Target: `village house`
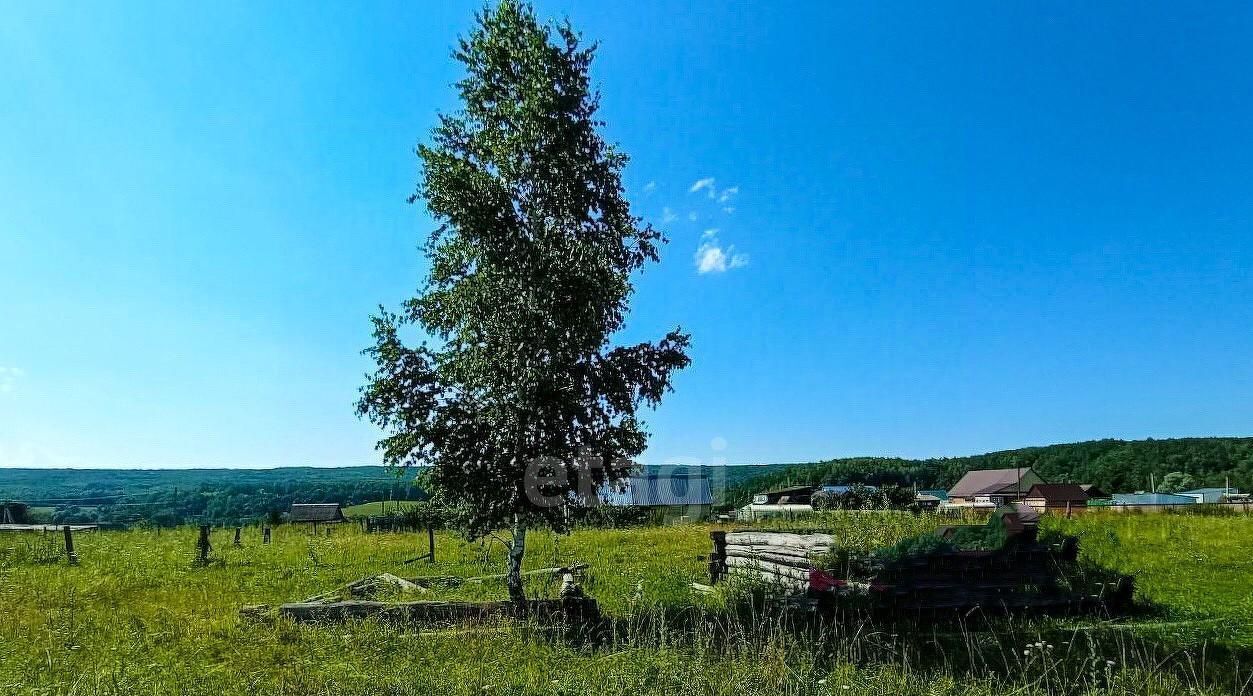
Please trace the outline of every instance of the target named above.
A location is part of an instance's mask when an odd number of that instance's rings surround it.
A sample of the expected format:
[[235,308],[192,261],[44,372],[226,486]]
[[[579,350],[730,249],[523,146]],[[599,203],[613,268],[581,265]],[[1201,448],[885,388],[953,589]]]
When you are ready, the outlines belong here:
[[1022,501],[1032,486],[1047,483],[1029,467],[981,470],[968,471],[948,492],[948,507],[971,507],[992,508],[1006,503]]
[[1094,484],[1080,484],[1080,488],[1087,494],[1089,501],[1100,499],[1109,499],[1110,495]]
[[1059,483],[1057,484],[1036,484],[1029,490],[1024,499],[1025,504],[1038,511],[1064,512],[1068,514],[1075,510],[1086,508],[1089,496],[1079,484]]
[[784,516],[812,512],[811,500],[815,489],[811,486],[788,486],[756,494],[751,503],[739,509],[736,516],[740,519],[755,519],[774,516]]

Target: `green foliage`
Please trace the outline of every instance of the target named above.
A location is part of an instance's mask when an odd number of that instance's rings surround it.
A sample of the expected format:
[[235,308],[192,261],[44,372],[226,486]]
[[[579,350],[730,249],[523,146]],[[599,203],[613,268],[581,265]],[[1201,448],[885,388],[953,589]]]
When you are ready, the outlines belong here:
[[399,477],[382,466],[333,468],[295,467],[265,470],[67,470],[0,469],[0,497],[24,500],[53,523],[145,524],[167,527],[194,522],[231,526],[269,520],[273,525],[280,521],[273,517],[289,509],[292,502],[337,502],[348,506],[382,498],[424,499],[427,491],[410,477]]
[[1161,482],[1157,487],[1158,492],[1171,493],[1175,493],[1181,491],[1190,490],[1196,487],[1194,478],[1190,474],[1183,472],[1175,471],[1167,474],[1162,478]]
[[[375,344],[365,351],[377,366],[358,402],[358,412],[386,431],[378,446],[389,465],[426,465],[429,483],[465,509],[469,533],[480,536],[502,526],[544,525],[559,530],[569,523],[563,503],[606,480],[621,477],[647,440],[636,410],[657,404],[670,387],[671,373],[687,365],[688,336],[675,329],[658,342],[611,348],[609,339],[622,327],[633,291],[631,275],[657,259],[662,235],[630,212],[620,177],[628,157],[603,140],[596,114],[599,101],[587,75],[593,54],[567,22],[550,28],[540,23],[529,6],[508,0],[485,10],[454,53],[466,72],[457,86],[461,110],[441,116],[429,143],[420,146],[421,180],[412,201],[421,200],[439,224],[425,246],[431,267],[425,287],[396,314],[384,311],[373,318]],[[401,338],[402,328],[419,327],[437,343],[408,346]]]
[[[334,694],[341,696],[376,694],[604,694],[788,694],[796,696],[843,694],[1086,696],[1240,693],[1247,673],[1219,651],[1253,648],[1253,607],[1248,603],[1247,562],[1253,555],[1253,518],[1109,515],[1045,520],[1051,528],[1083,536],[1083,556],[1138,575],[1137,588],[1166,613],[1144,619],[986,622],[976,616],[898,628],[852,621],[804,629],[762,612],[740,619],[733,594],[693,595],[688,583],[705,580],[710,526],[578,530],[569,536],[535,533],[528,568],[586,562],[591,566],[584,584],[612,620],[609,642],[580,645],[537,625],[459,626],[445,632],[364,620],[330,627],[240,620],[242,604],[279,603],[317,594],[368,574],[475,575],[494,572],[504,551],[497,543],[469,543],[453,533],[437,533],[437,563],[404,565],[425,539],[405,534],[363,535],[349,525],[335,529],[331,538],[310,536],[305,528],[278,527],[272,545],[262,546],[259,529],[246,529],[243,547],[232,547],[230,531],[214,531],[214,562],[203,568],[194,565],[195,528],[81,534],[76,538],[81,563],[68,567],[49,534],[0,536],[0,604],[0,675],[13,694]],[[914,515],[856,511],[819,516],[827,528],[867,542],[908,530]],[[494,582],[435,590],[433,599],[500,599],[505,587]],[[536,597],[556,597],[557,582],[530,577],[528,590]]]
[[1192,478],[1192,487],[1218,487],[1230,479],[1232,486],[1245,490],[1253,488],[1253,438],[1186,438],[1181,439],[1126,441],[1112,439],[1011,450],[972,456],[918,460],[894,458],[851,458],[782,467],[773,466],[758,477],[740,480],[731,486],[727,498],[738,505],[746,504],[756,492],[784,485],[817,485],[825,483],[865,483],[875,485],[887,484],[948,489],[970,469],[1030,467],[1049,482],[1093,483],[1109,493],[1149,489],[1151,473],[1159,477],[1168,472],[1179,472]]
[[883,563],[894,563],[905,559],[924,556],[952,551],[958,548],[957,544],[945,540],[934,534],[923,534],[904,539],[889,547],[876,551],[873,555]]
[[1007,540],[1006,531],[997,517],[993,516],[989,520],[987,524],[980,526],[960,526],[949,536],[948,541],[956,550],[972,550],[991,551],[1003,548]]
[[911,509],[914,505],[914,495],[911,489],[893,485],[886,485],[873,488],[863,484],[854,484],[848,490],[841,493],[825,491],[818,491],[811,498],[811,505],[816,511],[839,510],[868,510]]

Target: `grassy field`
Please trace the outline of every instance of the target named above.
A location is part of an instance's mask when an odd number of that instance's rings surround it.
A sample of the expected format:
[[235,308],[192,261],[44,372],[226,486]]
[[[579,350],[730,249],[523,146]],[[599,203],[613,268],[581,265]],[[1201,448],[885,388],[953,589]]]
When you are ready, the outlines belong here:
[[406,510],[412,507],[413,503],[408,501],[374,501],[366,503],[344,507],[343,511],[346,517],[355,517],[380,516]]
[[[1039,621],[966,618],[922,625],[878,626],[856,618],[826,627],[747,612],[739,594],[696,595],[688,588],[692,580],[704,580],[709,527],[689,526],[624,530],[581,530],[567,536],[533,534],[527,566],[538,567],[581,561],[592,565],[584,589],[599,600],[609,619],[607,635],[594,645],[530,624],[433,630],[366,622],[326,627],[242,620],[240,605],[298,600],[363,576],[386,571],[402,575],[498,573],[504,549],[496,542],[468,543],[446,533],[438,536],[437,563],[402,564],[423,551],[418,535],[363,535],[351,524],[314,538],[302,527],[277,527],[272,545],[262,546],[258,529],[246,529],[243,547],[232,547],[228,529],[214,532],[214,560],[206,568],[194,565],[195,530],[99,532],[78,535],[79,566],[65,565],[55,535],[0,536],[0,687],[10,693],[53,694],[181,693],[186,694],[675,694],[1154,694],[1242,692],[1252,646],[1249,572],[1253,550],[1253,518],[1106,515],[1052,523],[1084,536],[1083,553],[1109,566],[1139,572],[1139,585],[1157,613],[1132,621]],[[936,520],[900,515],[844,514],[815,521],[852,546],[869,548],[934,525]],[[465,585],[440,597],[503,598],[503,585]],[[533,580],[528,589],[534,596],[556,596],[552,581]]]

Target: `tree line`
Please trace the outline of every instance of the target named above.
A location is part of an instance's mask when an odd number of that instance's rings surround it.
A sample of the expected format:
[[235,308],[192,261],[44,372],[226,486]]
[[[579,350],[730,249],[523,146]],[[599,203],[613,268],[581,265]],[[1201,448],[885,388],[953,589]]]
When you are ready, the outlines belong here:
[[1216,437],[1126,441],[1110,439],[1027,448],[960,457],[917,459],[864,457],[839,459],[775,468],[760,476],[743,480],[728,487],[727,503],[745,505],[755,493],[787,485],[816,485],[832,483],[858,483],[915,487],[922,489],[948,489],[969,470],[1029,467],[1049,482],[1091,483],[1110,493],[1148,490],[1156,480],[1159,490],[1193,487],[1221,487],[1228,484],[1243,491],[1253,487],[1253,438]]

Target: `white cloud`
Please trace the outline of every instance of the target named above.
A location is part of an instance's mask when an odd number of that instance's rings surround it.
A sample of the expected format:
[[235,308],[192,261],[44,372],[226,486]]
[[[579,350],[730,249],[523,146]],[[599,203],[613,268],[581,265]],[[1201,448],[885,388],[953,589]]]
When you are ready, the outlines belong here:
[[706,230],[702,237],[702,241],[695,254],[694,259],[698,274],[721,273],[731,269],[739,268],[748,265],[748,255],[737,253],[732,245],[723,246],[717,237],[717,229]]
[[691,211],[688,215],[688,220],[693,222],[697,221],[698,217],[698,215],[695,211]]
[[707,188],[711,197],[715,196],[715,179],[712,177],[708,177],[697,180],[693,183],[689,189],[689,193],[696,193]]
[[733,206],[724,206],[722,209],[724,213],[729,214],[731,214],[735,212],[736,208]]
[[643,188],[644,194],[650,194],[654,192],[657,186],[656,181],[649,181]]
[[734,186],[723,190],[718,196],[717,201],[722,204],[728,204],[739,192],[738,186]]
[[677,220],[677,216],[672,209],[668,207],[664,207],[662,215],[662,223],[667,224],[671,223]]
[[9,393],[13,391],[18,380],[25,376],[25,372],[21,368],[13,367],[0,367],[0,393]]

